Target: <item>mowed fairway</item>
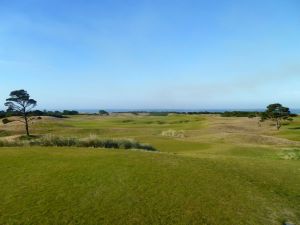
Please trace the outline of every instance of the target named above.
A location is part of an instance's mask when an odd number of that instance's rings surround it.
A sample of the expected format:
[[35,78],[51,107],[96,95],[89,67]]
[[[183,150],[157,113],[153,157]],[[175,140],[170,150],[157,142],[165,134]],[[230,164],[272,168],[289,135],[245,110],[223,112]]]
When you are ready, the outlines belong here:
[[[288,220],[296,224],[300,224],[300,168],[299,153],[300,145],[295,137],[300,134],[300,129],[294,129],[299,122],[299,118],[278,132],[267,123],[259,127],[256,119],[240,118],[222,118],[218,116],[198,116],[176,115],[155,117],[151,116],[118,115],[109,117],[91,116],[76,116],[65,119],[44,118],[33,123],[33,134],[51,134],[67,136],[85,137],[91,134],[107,138],[132,138],[142,142],[146,142],[157,148],[159,152],[81,148],[30,147],[18,148],[0,148],[0,224],[164,224],[250,224],[280,224]],[[20,125],[14,123],[0,126],[2,137],[7,139],[14,138],[22,132]]]

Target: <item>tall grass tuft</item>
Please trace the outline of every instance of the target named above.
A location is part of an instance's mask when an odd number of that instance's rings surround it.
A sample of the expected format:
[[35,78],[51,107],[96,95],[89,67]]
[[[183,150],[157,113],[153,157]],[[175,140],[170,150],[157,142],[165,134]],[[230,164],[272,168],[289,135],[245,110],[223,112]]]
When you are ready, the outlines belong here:
[[4,141],[0,141],[0,147],[26,146],[43,146],[66,147],[86,147],[99,148],[122,149],[138,149],[150,151],[157,151],[153,146],[147,144],[143,144],[131,139],[101,139],[96,136],[92,135],[90,137],[81,139],[77,138],[67,137],[60,137],[51,135],[47,135],[37,139],[23,140]]

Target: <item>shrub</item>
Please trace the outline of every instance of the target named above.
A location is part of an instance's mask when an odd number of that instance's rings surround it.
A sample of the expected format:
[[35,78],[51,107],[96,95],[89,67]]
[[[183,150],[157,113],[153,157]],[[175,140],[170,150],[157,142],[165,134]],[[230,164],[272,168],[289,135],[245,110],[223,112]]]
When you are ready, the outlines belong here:
[[156,149],[150,145],[146,144],[142,144],[134,140],[126,139],[101,139],[93,135],[88,138],[83,139],[73,138],[58,137],[56,136],[48,135],[41,138],[35,138],[24,140],[25,139],[6,142],[8,141],[3,141],[0,143],[0,147],[9,146],[40,146],[71,147],[82,147],[103,148],[126,149],[140,149],[150,151],[155,151]]
[[258,116],[262,113],[261,112],[257,112],[241,111],[227,111],[223,113],[221,113],[222,118],[223,117],[244,117],[253,118]]
[[0,118],[5,118],[6,116],[6,112],[4,111],[0,111]]
[[92,135],[88,138],[84,139],[80,139],[78,145],[81,147],[86,147],[103,148],[107,148],[126,149],[142,149],[152,151],[154,151],[157,150],[153,147],[147,144],[142,144],[134,140],[126,139],[100,139],[97,137],[93,135]]
[[69,147],[78,145],[77,144],[77,140],[74,138],[63,138],[55,136],[49,135],[47,136],[45,136],[39,139],[31,140],[29,144],[31,145],[46,146],[55,146],[60,147],[67,146]]
[[103,110],[99,110],[99,115],[106,116],[110,115],[109,114],[107,111]]
[[61,113],[64,115],[77,115],[80,113],[78,111],[72,110],[65,110]]
[[8,124],[8,123],[12,122],[12,121],[6,118],[5,118],[3,119],[2,120],[3,125],[4,124]]

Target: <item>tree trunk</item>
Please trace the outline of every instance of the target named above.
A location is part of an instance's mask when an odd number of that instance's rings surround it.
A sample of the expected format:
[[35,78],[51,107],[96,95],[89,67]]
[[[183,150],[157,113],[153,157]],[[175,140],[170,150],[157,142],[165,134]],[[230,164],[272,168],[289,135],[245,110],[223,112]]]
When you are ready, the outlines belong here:
[[29,129],[28,120],[27,115],[24,109],[24,117],[25,123],[26,135],[29,136],[30,136]]
[[276,119],[276,124],[277,130],[279,130],[281,126],[281,122],[279,118]]
[[25,120],[25,124],[26,132],[27,136],[30,136],[29,131],[28,120],[26,115]]

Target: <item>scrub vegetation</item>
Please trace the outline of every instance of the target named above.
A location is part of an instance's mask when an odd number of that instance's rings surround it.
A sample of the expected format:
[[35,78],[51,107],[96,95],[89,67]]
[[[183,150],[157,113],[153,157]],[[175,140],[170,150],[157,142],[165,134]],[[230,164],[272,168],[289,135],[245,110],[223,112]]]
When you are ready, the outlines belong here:
[[283,224],[286,220],[296,224],[300,222],[300,163],[299,159],[300,143],[300,118],[296,117],[277,130],[275,121],[267,121],[258,125],[260,118],[236,117],[222,117],[218,115],[192,115],[180,114],[156,115],[115,113],[108,116],[90,115],[77,115],[60,118],[43,116],[39,119],[32,119],[31,130],[32,138],[24,138],[24,125],[10,117],[13,122],[0,125],[0,138],[2,142],[13,142],[18,141],[33,142],[50,137],[65,141],[72,137],[76,140],[83,140],[87,138],[106,140],[136,140],[132,143],[148,143],[159,151],[138,151],[110,150],[80,147],[47,147],[43,146],[1,147],[0,152],[0,224],[158,224],[250,224]]
[[96,136],[92,135],[87,138],[81,138],[63,137],[47,135],[40,138],[33,136],[27,137],[29,136],[22,136],[16,140],[0,140],[0,147],[12,147],[35,146],[43,146],[66,147],[85,147],[102,148],[125,149],[141,149],[151,151],[157,150],[151,146],[147,144],[142,144],[136,141],[128,139],[101,139]]

